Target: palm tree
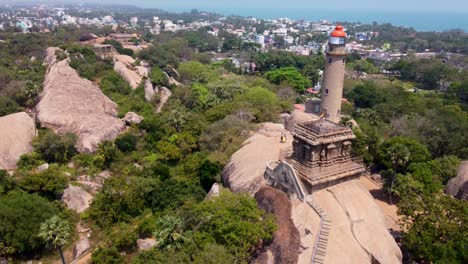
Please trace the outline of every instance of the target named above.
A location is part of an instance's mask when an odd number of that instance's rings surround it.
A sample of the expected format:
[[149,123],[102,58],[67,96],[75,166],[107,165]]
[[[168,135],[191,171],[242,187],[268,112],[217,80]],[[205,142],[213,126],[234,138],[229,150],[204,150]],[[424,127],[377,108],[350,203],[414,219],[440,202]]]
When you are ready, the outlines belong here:
[[156,220],[159,226],[159,227],[153,234],[155,238],[158,243],[158,247],[163,248],[172,248],[170,247],[180,248],[182,243],[185,239],[180,229],[182,222],[179,218],[170,215],[166,215]]
[[410,152],[407,147],[402,144],[396,143],[388,148],[386,154],[389,159],[392,163],[393,167],[393,172],[392,179],[390,187],[390,204],[392,204],[392,196],[393,186],[396,178],[396,174],[401,167],[405,165],[409,161],[410,153]]
[[27,100],[26,104],[31,106],[33,107],[33,111],[36,124],[37,124],[37,122],[36,101],[40,92],[40,87],[35,83],[31,81],[27,81],[25,86],[22,90],[22,94],[26,99]]
[[60,256],[63,264],[66,264],[65,260],[63,255],[62,248],[67,243],[71,236],[71,227],[69,223],[65,220],[58,216],[54,216],[41,224],[40,230],[38,236],[43,239],[46,243],[51,245],[59,250]]

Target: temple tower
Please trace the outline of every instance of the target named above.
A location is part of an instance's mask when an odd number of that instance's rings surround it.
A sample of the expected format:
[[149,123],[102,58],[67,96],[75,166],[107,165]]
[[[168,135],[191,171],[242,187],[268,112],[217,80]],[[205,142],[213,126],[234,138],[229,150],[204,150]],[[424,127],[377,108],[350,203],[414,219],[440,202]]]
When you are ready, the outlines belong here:
[[345,47],[346,34],[341,25],[337,25],[334,31],[330,35],[328,51],[326,53],[326,64],[322,83],[321,106],[321,111],[322,115],[331,121],[336,123],[340,123],[341,105],[342,99],[345,68],[345,63],[347,54]]

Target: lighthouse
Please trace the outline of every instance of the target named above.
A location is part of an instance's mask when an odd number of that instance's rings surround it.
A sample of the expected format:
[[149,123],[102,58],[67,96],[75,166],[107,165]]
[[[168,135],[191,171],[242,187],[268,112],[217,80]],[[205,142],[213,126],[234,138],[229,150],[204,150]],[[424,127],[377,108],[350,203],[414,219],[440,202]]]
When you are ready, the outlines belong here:
[[326,64],[322,83],[321,102],[321,113],[324,117],[333,122],[340,123],[341,105],[343,92],[343,88],[345,65],[347,53],[345,47],[346,34],[341,25],[337,25],[334,31],[330,35],[328,49],[326,53]]

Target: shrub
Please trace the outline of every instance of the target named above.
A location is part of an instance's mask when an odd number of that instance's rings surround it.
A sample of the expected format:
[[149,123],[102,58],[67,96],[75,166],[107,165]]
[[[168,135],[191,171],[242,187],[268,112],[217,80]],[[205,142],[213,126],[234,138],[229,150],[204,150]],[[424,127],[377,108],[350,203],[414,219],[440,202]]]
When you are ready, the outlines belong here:
[[168,80],[166,76],[163,71],[159,68],[157,67],[153,67],[150,72],[149,77],[151,78],[152,82],[156,84],[157,85],[167,86],[168,84]]
[[117,223],[113,228],[111,233],[110,234],[111,242],[112,240],[112,245],[116,247],[118,251],[124,251],[128,252],[134,250],[136,246],[136,242],[138,238],[138,234],[137,234],[135,229],[131,224],[123,223]]
[[92,254],[92,263],[95,264],[120,264],[125,262],[123,257],[118,252],[117,248],[113,247],[99,246]]
[[44,197],[51,199],[56,199],[60,198],[63,193],[64,189],[68,187],[68,179],[64,176],[57,170],[49,169],[37,174],[30,174],[25,177],[20,183],[21,188],[31,193],[36,193]]
[[112,163],[113,162],[117,159],[118,151],[114,144],[115,143],[113,143],[109,141],[106,141],[98,145],[97,155],[95,157],[95,165],[103,169],[108,168],[109,168]]
[[77,152],[74,146],[76,142],[76,138],[75,134],[67,133],[63,135],[58,135],[53,132],[49,130],[45,130],[40,133],[39,137],[33,142],[35,151],[41,154],[41,155],[47,162],[52,163],[56,162],[59,163],[63,163],[70,160]]
[[21,170],[29,171],[30,170],[45,163],[45,161],[42,156],[42,155],[36,152],[31,152],[33,153],[22,155],[17,163],[18,168]]
[[9,98],[5,96],[0,96],[0,116],[4,116],[7,115],[21,111],[21,109],[20,107],[16,102]]
[[15,182],[12,177],[9,176],[6,170],[0,170],[0,195],[7,193],[15,188]]
[[137,141],[138,141],[137,137],[131,134],[124,134],[120,136],[115,140],[115,145],[116,145],[118,149],[124,152],[130,152],[136,149]]

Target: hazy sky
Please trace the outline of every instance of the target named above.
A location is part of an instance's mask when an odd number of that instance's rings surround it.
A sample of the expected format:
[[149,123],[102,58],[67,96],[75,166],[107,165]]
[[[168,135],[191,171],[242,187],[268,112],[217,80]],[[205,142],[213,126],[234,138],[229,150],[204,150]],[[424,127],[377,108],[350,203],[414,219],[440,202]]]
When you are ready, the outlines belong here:
[[240,8],[244,9],[249,8],[269,8],[318,9],[338,10],[342,11],[347,10],[353,11],[360,10],[365,11],[369,10],[388,11],[406,11],[437,12],[447,12],[468,13],[468,0],[346,0],[348,1],[340,0],[0,0],[0,3],[16,3],[25,1],[32,2],[39,2],[44,1],[60,3],[68,2],[77,3],[88,3],[90,2],[112,4],[122,4],[135,5],[145,7],[156,7],[164,9],[168,9],[189,10],[194,8],[210,10],[217,9]]
[[305,8],[328,9],[342,9],[357,10],[361,9],[387,11],[385,10],[400,11],[421,11],[425,12],[434,11],[451,11],[468,13],[468,0],[376,0],[350,0],[346,1],[340,0],[134,0],[130,1],[118,0],[102,0],[98,2],[109,2],[114,3],[118,2],[130,4],[168,8],[183,8],[185,9],[196,8],[266,8],[270,7],[277,8]]

